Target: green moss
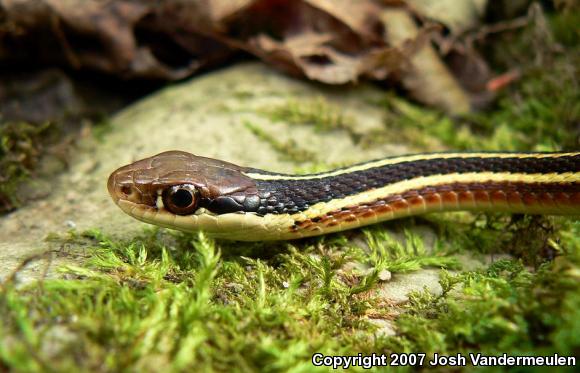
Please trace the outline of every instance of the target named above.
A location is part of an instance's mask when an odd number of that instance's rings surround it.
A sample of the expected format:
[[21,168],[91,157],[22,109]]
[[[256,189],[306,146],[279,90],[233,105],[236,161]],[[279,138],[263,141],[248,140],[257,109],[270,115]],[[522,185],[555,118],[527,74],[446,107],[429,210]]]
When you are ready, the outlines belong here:
[[[481,270],[442,275],[440,296],[424,291],[412,293],[404,313],[394,320],[398,335],[372,337],[376,328],[367,322],[368,317],[390,319],[399,308],[381,299],[377,290],[386,285],[378,278],[385,269],[396,275],[428,267],[459,269],[458,262],[452,255],[455,245],[443,235],[432,251],[426,249],[420,236],[402,230],[403,240],[393,238],[378,227],[365,229],[363,246],[354,246],[341,234],[296,243],[252,244],[214,242],[206,237],[151,229],[129,241],[114,240],[96,231],[48,237],[57,246],[74,244],[84,247],[89,259],[83,266],[66,266],[62,270],[67,279],[46,279],[38,285],[16,287],[13,279],[3,283],[0,289],[0,332],[4,336],[0,342],[0,364],[13,369],[31,371],[83,369],[111,371],[145,369],[188,370],[227,370],[232,369],[277,371],[309,369],[312,353],[339,354],[402,351],[451,353],[472,351],[546,354],[555,352],[571,354],[578,346],[578,279],[580,260],[580,222],[563,221],[563,233],[558,241],[562,256],[532,271],[517,260],[500,260]],[[358,269],[346,270],[348,263],[359,263]],[[472,236],[469,244],[474,245],[479,236]]]
[[28,179],[32,171],[38,162],[41,154],[42,143],[41,139],[46,135],[50,128],[50,122],[43,125],[34,125],[23,122],[0,122],[0,213],[9,211],[15,208],[22,202],[18,197],[16,191],[21,184]]
[[263,141],[269,144],[284,159],[292,161],[296,163],[300,163],[316,161],[316,155],[312,152],[306,149],[301,148],[295,141],[289,140],[285,142],[278,140],[278,138],[254,124],[245,120],[244,124],[253,134]]
[[394,273],[404,273],[418,270],[425,267],[432,267],[458,269],[460,266],[456,258],[447,256],[448,252],[439,245],[435,245],[432,252],[428,252],[421,238],[407,230],[404,231],[404,240],[394,238],[388,233],[380,228],[369,228],[364,231],[369,252],[363,254],[367,259],[368,263],[378,271],[385,269]]
[[[149,234],[130,242],[115,242],[94,231],[83,236],[67,237],[67,241],[91,238],[94,242],[91,251],[92,258],[86,266],[64,268],[69,280],[45,280],[41,287],[34,286],[17,290],[11,283],[3,284],[0,294],[0,310],[3,316],[0,329],[5,337],[1,342],[0,360],[7,366],[20,370],[42,370],[46,361],[50,360],[52,370],[68,370],[80,363],[84,369],[99,366],[106,371],[145,368],[153,361],[158,369],[178,370],[195,368],[225,370],[229,368],[279,370],[306,366],[313,347],[337,352],[346,351],[334,338],[351,341],[348,331],[357,326],[368,329],[358,321],[368,306],[367,301],[357,299],[336,273],[345,257],[340,255],[315,255],[314,245],[300,252],[293,248],[269,261],[240,257],[221,259],[214,242],[202,236],[185,236],[165,237],[171,245],[163,246]],[[54,343],[52,355],[44,350]],[[184,240],[190,243],[182,247]]]
[[580,43],[580,31],[577,26],[580,22],[580,13],[578,9],[568,12],[563,12],[557,15],[551,16],[549,19],[554,36],[557,41],[567,47],[577,48]]
[[303,124],[312,125],[318,131],[326,131],[338,129],[343,129],[350,130],[353,124],[353,119],[347,117],[339,108],[332,105],[323,97],[318,97],[314,99],[302,100],[293,99],[289,100],[283,104],[274,106],[271,108],[261,110],[274,121],[280,121],[292,124]]
[[409,311],[397,320],[403,336],[397,343],[412,351],[437,352],[441,354],[465,353],[474,349],[489,354],[500,354],[507,351],[512,355],[529,354],[573,354],[580,345],[577,321],[578,311],[570,307],[579,301],[580,293],[568,271],[571,266],[563,261],[558,261],[542,266],[538,272],[530,272],[520,262],[511,260],[499,260],[483,271],[466,272],[455,276],[444,273],[440,282],[444,292],[442,296],[434,296],[426,291],[410,295]]
[[[544,150],[573,149],[578,147],[578,131],[577,124],[580,117],[580,92],[577,79],[579,59],[574,62],[563,58],[559,58],[547,67],[543,66],[535,69],[530,69],[525,73],[529,75],[516,86],[512,95],[507,95],[499,100],[499,109],[490,116],[486,117],[481,116],[474,118],[475,122],[486,132],[494,131],[495,136],[490,139],[492,145],[495,139],[497,144],[511,150]],[[501,137],[497,136],[498,125],[510,131]]]
[[338,130],[346,131],[355,143],[359,143],[362,138],[361,134],[356,131],[356,123],[354,119],[344,114],[340,107],[331,104],[323,97],[317,97],[312,99],[290,99],[285,103],[268,108],[264,108],[260,112],[271,120],[296,125],[309,125],[319,132]]
[[104,117],[94,123],[91,128],[92,133],[92,137],[99,142],[105,141],[106,135],[114,129],[111,121],[106,117]]
[[577,306],[580,299],[580,292],[577,286],[580,227],[579,222],[568,222],[569,226],[565,235],[562,257],[542,265],[535,272],[525,267],[518,260],[498,260],[483,270],[464,272],[455,276],[443,271],[440,282],[443,292],[438,296],[426,291],[411,294],[407,312],[397,319],[397,324],[401,337],[387,340],[387,345],[396,350],[417,351],[444,354],[466,353],[474,350],[487,354],[500,354],[506,352],[512,355],[547,355],[556,353],[574,355],[580,345],[578,317],[579,313]]
[[477,149],[482,146],[478,144],[479,138],[475,136],[468,126],[462,125],[455,122],[451,119],[436,111],[421,107],[404,100],[392,94],[388,94],[383,104],[387,113],[385,132],[383,137],[392,139],[394,135],[401,141],[409,143],[419,148],[427,150],[434,149],[440,149],[443,145],[456,150]]

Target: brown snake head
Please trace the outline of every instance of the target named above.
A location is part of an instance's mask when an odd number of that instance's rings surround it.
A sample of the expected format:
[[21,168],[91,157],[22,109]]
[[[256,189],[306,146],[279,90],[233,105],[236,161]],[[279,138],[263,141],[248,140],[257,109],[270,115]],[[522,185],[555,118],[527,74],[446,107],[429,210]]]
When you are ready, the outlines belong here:
[[244,168],[230,163],[209,158],[201,157],[186,152],[176,151],[168,151],[133,163],[118,169],[111,174],[107,184],[109,193],[117,205],[130,214],[127,210],[136,208],[162,211],[166,209],[175,214],[184,215],[193,214],[198,207],[213,208],[219,210],[224,208],[224,198],[255,193],[255,184],[253,180],[243,174]]

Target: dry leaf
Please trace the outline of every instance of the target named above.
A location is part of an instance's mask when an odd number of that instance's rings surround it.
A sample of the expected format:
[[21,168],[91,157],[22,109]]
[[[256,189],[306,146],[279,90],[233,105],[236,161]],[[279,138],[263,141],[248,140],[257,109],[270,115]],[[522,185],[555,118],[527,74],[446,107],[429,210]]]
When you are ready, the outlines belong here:
[[[461,87],[469,89],[484,87],[489,77],[485,60],[468,48],[458,49],[460,33],[478,23],[481,9],[487,0],[443,0],[435,2],[424,0],[269,0],[174,0],[152,1],[115,0],[0,0],[0,62],[7,65],[35,61],[40,65],[66,64],[76,69],[93,69],[123,78],[137,78],[175,80],[191,75],[200,69],[221,63],[238,51],[247,52],[290,74],[329,84],[352,83],[364,78],[376,79],[399,78],[416,99],[455,113],[468,111],[470,106]],[[452,31],[453,40],[439,36],[439,46],[448,45],[438,52],[429,45],[429,27],[412,17],[418,14],[423,19],[435,19]],[[400,36],[394,32],[395,27],[401,27]]]

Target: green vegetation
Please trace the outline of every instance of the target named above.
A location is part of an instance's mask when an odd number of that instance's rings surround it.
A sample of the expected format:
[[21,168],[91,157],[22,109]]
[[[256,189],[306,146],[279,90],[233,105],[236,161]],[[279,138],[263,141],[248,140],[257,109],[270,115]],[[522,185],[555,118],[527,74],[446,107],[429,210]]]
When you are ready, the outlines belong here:
[[258,126],[246,120],[243,125],[261,140],[269,144],[275,151],[279,153],[282,158],[298,163],[316,161],[316,155],[312,152],[304,148],[301,148],[295,141],[291,139],[285,142],[281,141],[275,136],[264,130]]
[[[580,343],[577,309],[580,298],[580,293],[577,285],[578,275],[576,263],[572,264],[569,258],[560,258],[554,262],[542,265],[537,272],[531,272],[518,261],[502,260],[493,263],[486,270],[466,272],[454,276],[443,272],[440,282],[443,289],[442,295],[436,296],[426,291],[411,294],[407,310],[397,321],[402,337],[390,340],[396,344],[391,347],[398,350],[435,352],[444,351],[456,351],[465,353],[473,350],[475,346],[489,354],[499,354],[509,351],[510,355],[543,354],[575,354]],[[578,252],[574,252],[574,260],[578,258]]]
[[[65,268],[68,280],[48,280],[37,286],[16,290],[11,282],[4,284],[0,295],[0,310],[4,316],[0,331],[11,338],[3,341],[0,357],[7,365],[28,371],[48,368],[59,371],[72,369],[79,360],[84,368],[93,368],[105,360],[105,370],[117,370],[130,367],[144,368],[154,360],[158,366],[176,369],[207,368],[225,369],[234,366],[244,369],[264,368],[271,371],[308,366],[308,356],[318,348],[345,353],[349,345],[362,338],[350,335],[351,328],[372,329],[361,320],[374,303],[360,295],[377,282],[376,276],[339,275],[339,269],[347,262],[363,255],[360,249],[341,250],[346,241],[336,237],[325,243],[323,253],[319,249],[324,239],[299,249],[289,244],[268,260],[232,255],[220,255],[213,242],[200,235],[193,237],[181,234],[165,237],[169,245],[161,245],[157,229],[131,242],[115,242],[96,232],[51,239],[55,241],[92,243],[91,257],[86,266]],[[54,351],[42,351],[48,342],[55,344]],[[385,260],[377,250],[373,260]],[[106,360],[107,350],[116,352]],[[408,260],[414,260],[413,255],[405,253]],[[40,354],[29,355],[30,349]],[[402,266],[402,258],[394,258]]]
[[353,119],[345,116],[339,108],[330,104],[324,97],[318,97],[303,100],[291,99],[284,103],[261,111],[273,120],[291,124],[304,125],[312,125],[316,131],[326,131],[340,129],[351,131],[355,125]]
[[27,180],[38,161],[41,153],[41,138],[45,136],[50,127],[48,123],[44,125],[34,125],[23,122],[4,122],[0,121],[0,213],[12,210],[18,206],[21,202],[16,191],[23,181]]
[[[201,235],[192,235],[152,229],[128,242],[116,241],[96,231],[49,237],[56,246],[73,243],[87,247],[88,259],[84,266],[69,266],[62,269],[65,279],[49,279],[19,288],[13,278],[6,280],[0,289],[0,334],[4,336],[0,345],[0,364],[21,371],[48,371],[97,370],[110,371],[137,370],[228,370],[235,367],[243,371],[262,369],[268,371],[309,370],[312,353],[341,354],[402,351],[450,354],[469,351],[547,354],[555,352],[573,354],[580,344],[578,317],[579,291],[577,285],[580,261],[580,223],[562,222],[568,227],[560,237],[553,236],[563,256],[542,263],[537,271],[524,267],[520,260],[500,260],[483,269],[455,273],[443,272],[439,281],[443,291],[439,296],[426,291],[413,292],[393,324],[399,334],[395,336],[384,335],[370,320],[392,320],[400,308],[379,295],[381,287],[390,285],[381,278],[385,270],[396,276],[425,267],[460,269],[460,264],[452,254],[458,250],[452,239],[440,238],[432,251],[426,249],[420,236],[402,228],[409,225],[410,221],[399,223],[398,240],[376,227],[364,230],[363,245],[355,246],[341,234],[297,243],[264,244],[217,243]],[[451,224],[466,230],[482,222],[478,221]],[[480,237],[474,233],[465,248],[477,247]]]
[[357,125],[355,119],[343,113],[342,109],[338,106],[331,103],[323,97],[317,97],[306,99],[291,98],[284,103],[260,110],[259,113],[275,122],[284,122],[293,125],[301,125],[312,126],[316,132],[341,131],[345,131],[350,137],[354,143],[365,148],[372,142],[372,138],[377,134],[369,134],[368,136],[357,131]]

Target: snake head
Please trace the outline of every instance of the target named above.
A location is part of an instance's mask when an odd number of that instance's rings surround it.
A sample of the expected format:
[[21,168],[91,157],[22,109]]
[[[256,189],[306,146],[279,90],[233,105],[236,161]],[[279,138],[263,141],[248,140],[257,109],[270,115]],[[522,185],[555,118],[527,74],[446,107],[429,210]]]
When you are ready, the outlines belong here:
[[198,208],[203,207],[218,213],[225,208],[234,208],[229,201],[234,196],[242,194],[255,193],[255,184],[253,180],[243,174],[244,168],[227,162],[201,157],[183,151],[168,151],[133,163],[118,169],[111,174],[108,180],[108,190],[115,203],[128,214],[137,217],[147,211],[180,215],[189,215],[194,213]]

